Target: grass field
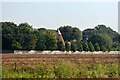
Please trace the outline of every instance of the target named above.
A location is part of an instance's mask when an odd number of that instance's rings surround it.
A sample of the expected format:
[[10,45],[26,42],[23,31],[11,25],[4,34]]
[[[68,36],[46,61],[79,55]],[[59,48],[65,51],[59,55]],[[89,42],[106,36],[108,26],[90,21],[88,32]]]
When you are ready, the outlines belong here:
[[2,56],[3,74],[2,78],[118,78],[119,76],[119,65],[118,65],[120,57],[118,54],[1,54]]

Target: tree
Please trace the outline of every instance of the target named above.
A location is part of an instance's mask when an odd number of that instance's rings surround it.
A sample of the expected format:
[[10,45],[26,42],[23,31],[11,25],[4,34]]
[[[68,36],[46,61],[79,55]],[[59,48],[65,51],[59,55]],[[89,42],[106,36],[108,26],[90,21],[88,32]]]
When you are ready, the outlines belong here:
[[41,51],[46,50],[46,43],[45,45],[46,41],[45,35],[41,34],[38,35],[40,36],[37,36],[36,48],[34,49],[39,50]]
[[70,51],[71,49],[71,43],[70,42],[66,42],[65,45],[66,51]]
[[95,47],[95,51],[100,51],[99,43],[98,45],[96,42]]
[[44,51],[42,50],[46,50],[47,46],[46,48],[46,41],[47,29],[43,28],[38,28],[40,29],[35,29],[34,32],[35,36],[36,34],[37,40],[35,49],[37,50]]
[[19,33],[22,34],[30,34],[34,32],[33,28],[32,27],[32,26],[27,23],[21,23],[21,25],[20,23],[18,27],[19,29]]
[[[100,51],[101,50],[103,51],[118,50],[119,52],[120,48],[120,34],[115,31],[114,31],[109,27],[104,26],[106,25],[99,25],[97,26],[93,29],[87,29],[83,31],[83,34],[79,29],[79,28],[66,25],[68,26],[66,26],[60,27],[59,30],[61,31],[63,38],[64,39],[58,40],[59,35],[58,37],[57,34],[56,30],[51,30],[43,28],[36,29],[32,28],[32,26],[27,23],[22,23],[18,25],[12,22],[0,22],[0,24],[2,28],[2,50],[14,50],[18,49],[25,50],[29,50],[34,49],[43,51],[44,50],[54,50],[58,49],[63,51],[66,49],[67,51],[72,50],[72,51],[76,51],[76,47],[78,51],[88,51],[90,48],[90,51],[94,51],[94,47],[96,51]],[[67,43],[62,43],[64,42],[65,39],[65,42],[69,42]],[[75,38],[76,42],[75,44],[74,40]],[[88,44],[87,42],[92,42]],[[63,42],[59,42],[62,41],[63,41]]]
[[49,50],[56,50],[57,48],[57,40],[56,36],[55,36],[48,31],[45,37],[46,39],[46,49]]
[[102,50],[103,52],[107,51],[107,49],[104,45],[100,45],[101,52]]
[[21,34],[21,36],[22,40],[20,41],[22,44],[24,50],[28,50],[35,49],[36,45],[37,39],[36,35],[34,34],[34,30],[31,25],[30,25],[27,23],[23,23],[19,24],[18,28],[19,26],[19,34]]
[[109,50],[112,46],[113,42],[110,36],[106,34],[96,34],[98,35],[93,35],[90,40],[93,44],[99,43],[97,44],[99,44],[101,49],[101,47],[106,49],[103,50]]
[[114,31],[109,27],[108,27],[105,25],[97,25],[95,28],[98,33],[101,34],[106,34],[109,35],[113,40],[116,36],[120,35],[115,31]]
[[36,37],[34,34],[24,34],[23,39],[22,37],[21,45],[22,45],[24,50],[28,50],[35,49],[36,45],[37,38]]
[[61,42],[58,42],[58,50],[63,51],[65,51],[65,43]]
[[69,25],[61,27],[59,29],[62,34],[65,41],[71,41],[75,39],[77,40],[81,40],[82,38],[82,32],[76,27],[72,28],[72,26],[67,26]]
[[71,43],[71,50],[75,52],[77,49],[77,45],[76,40],[73,40]]
[[120,43],[118,42],[114,42],[112,48],[113,51],[120,51]]
[[86,41],[84,40],[89,40],[89,38],[91,38],[95,33],[94,29],[86,29],[82,32],[83,36],[83,40]]
[[83,50],[85,51],[89,51],[88,43],[86,42],[84,42],[83,45]]
[[12,47],[15,51],[16,50],[22,49],[22,45],[20,43],[16,42],[15,41],[12,45]]
[[89,48],[89,51],[94,52],[95,50],[93,45],[90,41],[88,44]]
[[53,33],[53,31],[44,29],[45,28],[41,28],[35,31],[35,35],[37,36],[37,40],[36,47],[35,49],[43,51],[44,50],[56,50],[57,48],[57,41],[56,37]]
[[31,25],[30,25],[27,23],[22,23],[20,24],[19,24],[14,32],[14,34],[16,34],[14,37],[14,41],[13,39],[14,42],[12,43],[19,43],[22,47],[23,50],[30,50],[35,48],[37,39],[36,38],[35,33],[34,35],[34,30]]
[[0,22],[0,23],[2,30],[2,50],[13,50],[15,49],[11,46],[15,43],[13,42],[15,38],[15,36],[18,35],[14,33],[17,31],[17,25],[12,22]]
[[74,39],[77,40],[81,40],[82,38],[82,33],[80,29],[76,27],[73,27],[72,29],[72,33],[71,36],[73,41]]
[[77,44],[77,50],[81,52],[82,50],[83,52],[83,47],[81,41],[78,41]]
[[[106,26],[107,25],[98,25],[93,29],[85,29],[83,32],[83,40],[89,39],[88,40],[92,39],[97,40],[93,38],[94,35],[105,34],[106,34],[112,39],[113,43],[114,46],[119,40],[120,42],[120,39],[118,39],[120,35],[119,36],[119,32],[118,34],[117,32],[112,30],[111,28]],[[110,45],[106,47],[108,48],[106,50],[110,51],[111,50],[115,50],[118,48],[112,47]],[[99,42],[98,44],[100,45]],[[92,41],[92,43],[93,43],[93,42]],[[95,45],[95,44],[94,43],[94,45]]]
[[11,39],[8,38],[2,35],[2,50],[12,50],[12,43]]

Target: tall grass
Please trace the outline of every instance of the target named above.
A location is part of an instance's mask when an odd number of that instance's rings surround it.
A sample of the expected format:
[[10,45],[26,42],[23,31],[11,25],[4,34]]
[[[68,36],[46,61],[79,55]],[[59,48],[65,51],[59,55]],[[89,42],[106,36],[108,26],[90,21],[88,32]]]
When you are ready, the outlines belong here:
[[2,77],[5,78],[118,78],[118,64],[113,64],[115,63],[109,64],[97,63],[91,64],[81,63],[83,62],[77,63],[78,64],[68,61],[61,60],[61,61],[55,63],[54,65],[50,64],[49,65],[45,64],[39,64],[33,67],[29,66],[31,65],[26,66],[14,65],[11,67],[3,66],[3,70],[2,74],[3,73]]

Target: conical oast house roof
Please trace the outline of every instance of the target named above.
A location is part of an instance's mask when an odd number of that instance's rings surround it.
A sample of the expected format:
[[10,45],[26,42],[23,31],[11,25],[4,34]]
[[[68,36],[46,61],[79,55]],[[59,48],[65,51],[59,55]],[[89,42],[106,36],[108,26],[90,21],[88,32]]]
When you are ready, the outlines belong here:
[[58,36],[58,42],[62,42],[65,43],[62,35],[59,29],[57,30]]

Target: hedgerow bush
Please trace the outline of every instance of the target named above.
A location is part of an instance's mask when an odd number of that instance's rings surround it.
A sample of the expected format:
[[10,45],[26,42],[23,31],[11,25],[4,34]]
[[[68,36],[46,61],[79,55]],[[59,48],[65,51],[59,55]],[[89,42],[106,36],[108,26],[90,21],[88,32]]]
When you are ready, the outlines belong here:
[[55,74],[57,78],[74,78],[78,77],[78,73],[79,75],[78,71],[79,72],[77,65],[72,63],[68,61],[63,61],[65,60],[58,62],[55,66]]
[[54,75],[54,70],[53,66],[49,65],[38,65],[35,70],[35,76],[38,78],[56,78],[55,73]]

